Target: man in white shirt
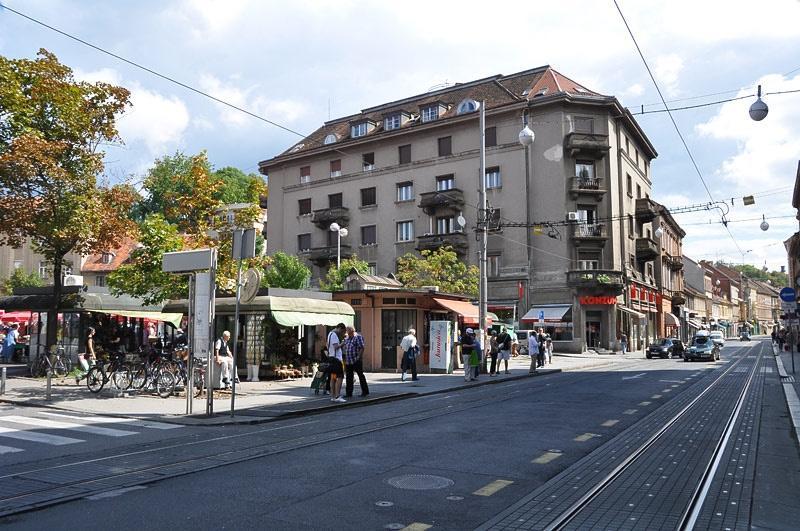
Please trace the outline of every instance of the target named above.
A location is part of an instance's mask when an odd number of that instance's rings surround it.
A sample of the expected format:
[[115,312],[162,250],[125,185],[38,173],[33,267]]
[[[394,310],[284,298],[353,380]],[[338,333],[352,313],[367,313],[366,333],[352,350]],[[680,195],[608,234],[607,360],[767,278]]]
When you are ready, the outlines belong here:
[[233,361],[228,343],[230,339],[231,335],[229,331],[224,331],[221,338],[215,342],[215,363],[221,366],[222,378],[222,382],[227,390],[230,386],[231,378],[236,378],[238,384],[238,379],[234,372]]
[[416,359],[418,351],[417,340],[415,336],[416,333],[414,328],[409,328],[408,333],[401,341],[400,347],[403,352],[403,356],[401,366],[402,373],[401,376],[401,381],[405,381],[405,375],[407,370],[411,370],[412,374],[412,381],[418,380],[417,374]]
[[327,342],[327,346],[329,358],[328,361],[330,363],[331,391],[331,402],[346,402],[346,400],[340,395],[344,373],[342,341],[346,328],[345,324],[339,323],[328,335]]
[[539,345],[535,331],[530,331],[528,335],[528,352],[531,359],[531,363],[529,371],[531,373],[536,373],[537,363],[537,358],[539,350]]

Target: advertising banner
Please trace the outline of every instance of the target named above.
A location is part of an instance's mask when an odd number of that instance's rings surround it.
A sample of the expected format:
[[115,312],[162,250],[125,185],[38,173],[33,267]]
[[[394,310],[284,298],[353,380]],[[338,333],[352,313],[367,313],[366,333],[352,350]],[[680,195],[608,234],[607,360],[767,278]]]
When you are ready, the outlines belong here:
[[451,341],[451,321],[430,321],[430,367],[432,371],[440,371],[449,372],[451,368],[450,363],[452,342]]

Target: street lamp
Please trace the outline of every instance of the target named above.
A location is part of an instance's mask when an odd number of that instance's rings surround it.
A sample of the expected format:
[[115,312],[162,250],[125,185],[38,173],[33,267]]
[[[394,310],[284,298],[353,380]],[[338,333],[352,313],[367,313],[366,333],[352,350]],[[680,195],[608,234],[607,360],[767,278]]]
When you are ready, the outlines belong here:
[[330,231],[337,232],[337,269],[339,269],[341,264],[341,238],[348,236],[348,229],[344,227],[340,227],[338,223],[335,222],[330,225]]
[[762,214],[762,221],[760,225],[759,225],[761,230],[763,231],[767,231],[768,230],[770,225],[769,224],[766,220],[764,214]]
[[757,121],[761,121],[767,116],[768,112],[768,107],[766,103],[761,99],[761,85],[758,85],[757,95],[757,99],[751,106],[749,110],[749,114],[752,120]]

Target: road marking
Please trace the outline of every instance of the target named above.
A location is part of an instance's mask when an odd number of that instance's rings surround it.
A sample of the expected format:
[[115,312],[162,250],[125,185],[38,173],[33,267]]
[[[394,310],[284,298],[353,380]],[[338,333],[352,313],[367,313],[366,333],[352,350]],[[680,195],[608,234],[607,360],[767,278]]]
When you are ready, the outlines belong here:
[[681,380],[659,380],[659,382],[666,383],[671,383],[680,384],[685,383]]
[[416,522],[405,527],[400,531],[424,531],[431,528],[432,525]]
[[660,392],[664,393],[669,393],[673,390],[671,389],[665,389]]
[[655,394],[651,396],[651,399],[660,399],[662,396],[663,395]]
[[532,463],[539,464],[546,464],[562,456],[562,453],[550,452],[545,452],[540,456],[533,460],[532,459]]
[[600,437],[600,435],[592,433],[585,433],[583,434],[578,436],[573,439],[574,441],[579,442],[584,442],[596,437]]
[[0,445],[0,454],[11,453],[20,452],[24,450],[18,448]]
[[490,496],[502,489],[514,483],[513,481],[507,480],[496,480],[492,482],[472,493],[478,496]]
[[136,427],[142,427],[146,428],[166,430],[183,428],[183,425],[163,423],[159,422],[143,420],[133,418],[96,416],[90,417],[84,417],[59,413],[47,412],[40,412],[43,414],[56,417],[80,420],[88,424],[124,423]]
[[103,499],[115,497],[119,496],[128,492],[145,489],[148,487],[140,485],[139,486],[135,486],[107,491],[85,497],[85,499],[95,501]]
[[635,413],[639,410],[635,409],[628,409],[623,412],[623,414],[630,415],[636,414]]
[[19,416],[5,416],[0,418],[0,421],[6,421],[14,423],[50,429],[63,429],[83,432],[113,437],[121,437],[125,436],[136,435],[138,432],[86,425],[69,422],[62,422],[36,418]]
[[0,436],[53,445],[64,445],[85,442],[84,440],[47,434],[46,433],[34,432],[4,427],[0,426]]
[[613,426],[619,422],[619,420],[615,419],[611,419],[602,423],[601,426],[608,427],[609,427]]
[[634,376],[624,377],[623,376],[622,380],[627,380],[639,378],[647,374],[648,373],[641,373]]
[[646,406],[651,404],[652,403],[648,401],[644,401],[637,404],[640,406]]

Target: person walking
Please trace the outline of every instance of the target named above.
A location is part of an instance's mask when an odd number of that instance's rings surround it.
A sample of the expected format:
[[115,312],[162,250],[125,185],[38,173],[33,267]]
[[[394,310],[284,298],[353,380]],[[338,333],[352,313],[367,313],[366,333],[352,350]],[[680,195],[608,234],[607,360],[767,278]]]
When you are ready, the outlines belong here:
[[501,327],[501,332],[498,336],[497,341],[499,348],[499,359],[496,374],[498,374],[500,369],[499,365],[499,361],[504,362],[505,368],[505,374],[510,374],[508,366],[511,355],[512,339],[506,328],[507,327]]
[[15,350],[18,337],[18,324],[15,323],[10,326],[2,343],[2,355],[4,364],[12,361]]
[[620,336],[620,342],[622,353],[622,354],[626,354],[628,349],[628,340],[626,334],[622,333]]
[[493,330],[490,337],[490,351],[491,363],[489,373],[490,376],[496,376],[496,372],[499,352],[500,346],[497,339],[501,336],[497,332]]
[[215,343],[215,363],[221,366],[220,369],[222,373],[222,381],[225,389],[229,389],[233,378],[238,384],[238,378],[233,371],[237,370],[233,366],[233,361],[228,342],[231,336],[230,331],[224,331],[221,337]]
[[552,364],[553,346],[551,337],[549,334],[545,334],[545,346],[546,364]]
[[343,349],[342,340],[345,333],[346,327],[343,323],[339,323],[334,329],[329,332],[327,340],[327,346],[329,357],[331,385],[331,401],[341,403],[346,401],[341,395],[342,380],[344,375],[343,358]]
[[352,325],[346,328],[346,336],[344,342],[344,354],[346,381],[346,387],[345,398],[352,397],[354,385],[354,373],[358,375],[361,392],[361,397],[366,397],[369,393],[368,385],[363,370],[363,356],[365,345],[363,336],[357,333]]
[[528,351],[530,358],[531,362],[530,364],[529,373],[535,373],[538,365],[537,360],[537,354],[539,350],[539,346],[537,336],[537,334],[532,332],[528,336]]
[[414,328],[409,328],[407,335],[402,338],[400,346],[403,353],[401,364],[401,381],[406,381],[406,372],[410,370],[412,375],[412,381],[418,381],[416,359],[419,352],[419,348],[416,337],[416,332]]
[[466,328],[461,340],[461,351],[462,361],[464,368],[464,381],[474,381],[475,379],[473,375],[471,359],[474,352],[475,342],[476,344],[473,328]]
[[542,368],[544,365],[544,357],[546,345],[545,344],[546,338],[543,329],[539,327],[537,338],[538,345],[537,366]]
[[76,376],[76,385],[80,384],[80,381],[86,377],[91,366],[95,364],[96,360],[96,354],[94,348],[94,343],[95,329],[92,327],[88,327],[85,352],[78,355],[78,360],[82,370],[82,374]]

